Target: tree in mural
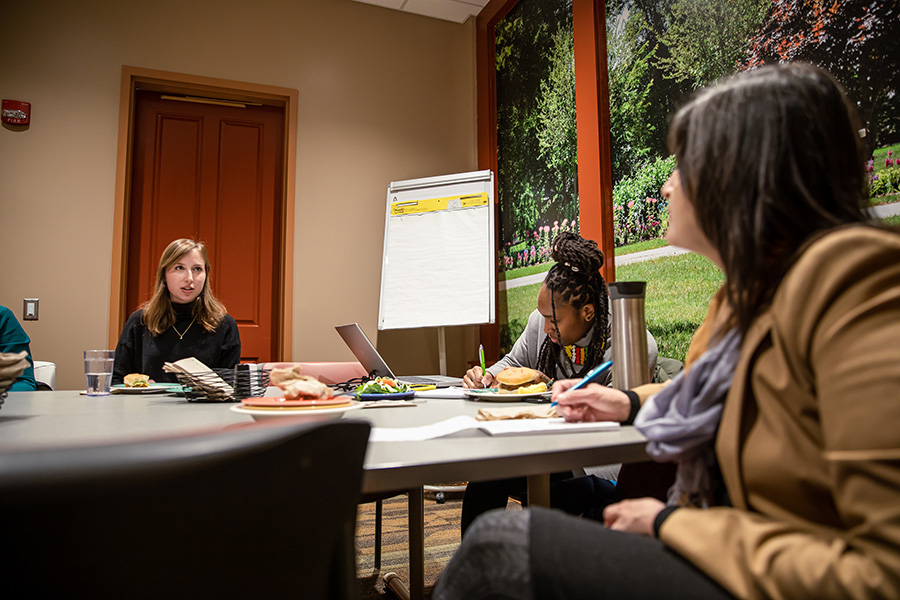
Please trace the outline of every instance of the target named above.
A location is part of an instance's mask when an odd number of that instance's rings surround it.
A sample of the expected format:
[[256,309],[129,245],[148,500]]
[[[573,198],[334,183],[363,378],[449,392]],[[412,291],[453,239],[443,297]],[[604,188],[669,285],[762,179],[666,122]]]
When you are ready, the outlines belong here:
[[558,187],[557,193],[568,198],[574,198],[576,193],[576,180],[573,176],[577,171],[577,146],[574,59],[574,35],[572,29],[560,29],[552,35],[553,46],[549,59],[549,74],[540,84],[540,97],[538,103],[538,124],[536,133],[541,153],[548,167],[553,170]]
[[656,126],[647,116],[653,109],[651,98],[654,83],[651,71],[651,63],[656,51],[650,49],[648,41],[642,39],[641,32],[644,26],[643,16],[639,13],[622,13],[607,20],[607,53],[613,181],[617,181],[633,175],[636,168],[650,157],[653,151],[652,146]]
[[[645,161],[668,154],[666,137],[669,116],[680,99],[693,88],[690,83],[678,80],[662,68],[660,63],[671,56],[670,50],[661,39],[669,26],[671,0],[606,0],[607,50],[609,71],[618,69],[619,73],[610,73],[610,84],[613,155],[613,176],[614,182],[633,175],[636,168]],[[629,154],[616,138],[623,125],[616,122],[625,115],[615,113],[621,105],[624,113],[633,113],[632,103],[622,106],[629,94],[621,95],[619,83],[631,82],[633,93],[641,93],[643,107],[639,119],[631,119],[640,129],[641,143],[636,146],[633,138],[627,145],[635,148],[647,150],[647,157],[639,152],[634,153],[636,158],[628,159]],[[613,61],[616,54],[641,58],[634,64],[617,65]],[[646,54],[647,64],[642,63]],[[635,85],[639,80],[641,87]]]
[[506,244],[524,239],[543,224],[577,217],[576,177],[577,157],[574,124],[574,85],[571,2],[546,2],[522,0],[495,28],[497,99],[498,177],[501,211],[501,241]]
[[661,33],[661,40],[668,48],[670,56],[661,58],[658,63],[672,77],[680,81],[687,81],[695,89],[708,85],[723,77],[735,72],[738,65],[744,57],[748,38],[760,26],[771,0],[674,0],[671,5],[666,29]]
[[897,93],[900,80],[900,9],[896,0],[877,0],[869,2],[854,0],[774,0],[758,33],[751,39],[748,57],[742,67],[746,69],[774,62],[803,61],[814,63],[830,71],[842,84],[858,105],[861,115],[871,134],[866,137],[870,152],[878,145],[896,141],[896,127],[884,128],[882,124],[888,122],[896,123],[898,118]]

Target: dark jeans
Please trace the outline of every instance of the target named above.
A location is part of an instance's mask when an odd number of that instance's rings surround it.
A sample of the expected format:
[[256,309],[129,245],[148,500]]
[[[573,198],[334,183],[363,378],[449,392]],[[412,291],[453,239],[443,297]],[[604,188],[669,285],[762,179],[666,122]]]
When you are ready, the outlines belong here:
[[[551,506],[573,515],[577,515],[602,521],[602,510],[607,505],[619,500],[613,482],[592,475],[574,478],[570,472],[552,474],[550,492]],[[525,477],[479,482],[469,482],[465,491],[461,516],[461,530],[463,535],[475,519],[488,510],[506,507],[510,497],[520,500],[527,506],[527,481]]]

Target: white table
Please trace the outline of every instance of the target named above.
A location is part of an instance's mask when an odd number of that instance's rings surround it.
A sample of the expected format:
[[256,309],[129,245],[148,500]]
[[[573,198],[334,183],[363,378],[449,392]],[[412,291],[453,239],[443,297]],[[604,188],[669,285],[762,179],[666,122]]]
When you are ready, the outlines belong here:
[[[549,474],[585,466],[646,460],[645,438],[632,427],[622,427],[614,431],[493,437],[478,431],[463,431],[448,437],[416,442],[382,442],[369,444],[364,464],[363,493],[398,491],[409,493],[410,586],[412,598],[424,597],[424,485],[452,481],[472,481],[528,476],[530,504],[549,505]],[[0,450],[26,447],[105,443],[247,424],[252,418],[229,411],[229,405],[188,402],[179,397],[159,395],[115,395],[89,398],[74,391],[52,392],[11,392],[0,410]],[[429,424],[459,415],[474,415],[484,406],[515,406],[520,404],[492,404],[465,400],[431,399],[412,407],[369,408],[348,413],[346,417],[366,420],[376,427],[408,427]]]

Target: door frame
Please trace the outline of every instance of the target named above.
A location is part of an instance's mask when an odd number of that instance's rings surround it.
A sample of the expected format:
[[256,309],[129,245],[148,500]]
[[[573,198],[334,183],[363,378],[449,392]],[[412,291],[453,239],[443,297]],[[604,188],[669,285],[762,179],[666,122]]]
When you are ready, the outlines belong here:
[[255,102],[284,107],[284,156],[282,190],[281,256],[280,289],[275,291],[279,301],[276,315],[281,325],[278,336],[276,361],[292,361],[292,349],[294,213],[295,204],[297,113],[298,91],[293,89],[128,66],[123,66],[121,79],[116,170],[108,335],[109,347],[114,348],[127,316],[125,312],[129,213],[130,209],[132,169],[132,148],[134,133],[134,96],[137,89],[239,101]]

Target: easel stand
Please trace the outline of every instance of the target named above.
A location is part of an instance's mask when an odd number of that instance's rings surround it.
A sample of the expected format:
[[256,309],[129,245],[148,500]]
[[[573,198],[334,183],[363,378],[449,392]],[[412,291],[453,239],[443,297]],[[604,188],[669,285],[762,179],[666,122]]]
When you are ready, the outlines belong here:
[[440,375],[447,376],[446,344],[445,328],[442,326],[438,328],[439,361]]

